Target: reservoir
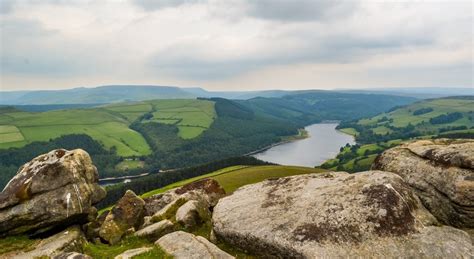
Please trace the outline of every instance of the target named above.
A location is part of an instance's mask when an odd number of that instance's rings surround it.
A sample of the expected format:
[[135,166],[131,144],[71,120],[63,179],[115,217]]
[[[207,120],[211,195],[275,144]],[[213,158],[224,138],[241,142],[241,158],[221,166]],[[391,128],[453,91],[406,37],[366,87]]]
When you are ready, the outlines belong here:
[[354,137],[336,130],[337,123],[320,123],[305,127],[305,129],[308,133],[310,137],[303,139],[294,141],[275,146],[254,155],[253,156],[259,159],[266,161],[283,165],[291,165],[313,167],[321,164],[328,159],[334,158],[338,153],[340,148],[348,143],[352,145],[355,144]]

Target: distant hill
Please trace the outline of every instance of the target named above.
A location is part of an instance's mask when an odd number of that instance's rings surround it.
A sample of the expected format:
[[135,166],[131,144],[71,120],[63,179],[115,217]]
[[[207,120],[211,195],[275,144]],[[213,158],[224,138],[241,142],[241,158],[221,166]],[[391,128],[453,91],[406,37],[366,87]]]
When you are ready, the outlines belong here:
[[384,88],[364,89],[344,90],[340,90],[340,92],[352,93],[379,94],[383,94],[414,97],[422,99],[435,98],[447,97],[452,96],[469,95],[474,96],[474,88],[450,87],[445,87],[441,88],[437,87],[407,87],[405,88]]
[[[260,97],[265,98],[281,98],[285,96],[292,95],[327,93],[364,94],[388,95],[421,98],[430,98],[459,95],[474,95],[473,89],[463,88],[406,88],[343,90],[332,91],[322,90],[297,90],[293,91],[283,90],[243,91],[208,91],[202,88],[194,87],[183,88],[170,86],[138,85],[110,85],[91,88],[78,88],[62,90],[15,91],[0,91],[0,105],[79,105],[77,104],[85,105],[128,102],[162,99],[192,99],[200,97],[205,98],[211,98],[215,97],[238,100],[247,100]],[[45,107],[23,107],[28,109],[37,110],[45,109]],[[47,109],[56,109],[61,106],[49,106]]]
[[377,94],[343,93],[331,91],[314,90],[312,91],[299,91],[277,98],[263,98],[259,97],[241,101],[238,102],[252,109],[258,114],[264,114],[270,117],[284,120],[288,120],[303,126],[324,120],[347,120],[365,117],[372,116],[385,111],[395,106],[410,104],[418,99],[411,97],[406,97]]
[[7,92],[0,92],[0,104],[9,105],[32,105],[55,104],[86,104],[111,103],[160,99],[172,99],[195,98],[195,95],[177,87],[159,86],[152,86],[146,85],[140,86],[118,85],[111,85],[109,86],[103,86],[92,88],[78,88],[63,90],[43,90],[39,91]]

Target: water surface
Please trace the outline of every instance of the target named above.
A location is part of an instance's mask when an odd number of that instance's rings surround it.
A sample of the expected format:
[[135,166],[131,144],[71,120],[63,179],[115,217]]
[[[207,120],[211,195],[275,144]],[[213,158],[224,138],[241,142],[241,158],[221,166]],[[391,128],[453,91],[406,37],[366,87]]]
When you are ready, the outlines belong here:
[[292,165],[313,167],[322,163],[328,159],[334,158],[338,153],[340,148],[348,143],[352,145],[356,143],[351,135],[345,134],[335,129],[338,124],[336,123],[321,123],[319,124],[315,124],[305,127],[305,129],[309,134],[308,138],[275,146],[260,153],[253,155],[255,157],[262,160],[284,165]]

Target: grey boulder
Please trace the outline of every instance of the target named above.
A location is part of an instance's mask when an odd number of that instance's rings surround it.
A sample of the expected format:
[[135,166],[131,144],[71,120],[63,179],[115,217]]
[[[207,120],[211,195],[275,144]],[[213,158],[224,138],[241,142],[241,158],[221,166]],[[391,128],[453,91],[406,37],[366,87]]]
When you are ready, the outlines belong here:
[[344,172],[331,172],[288,177],[277,179],[270,179],[263,182],[242,187],[229,196],[221,199],[214,209],[212,218],[214,234],[217,238],[242,249],[264,257],[313,258],[382,257],[447,258],[468,258],[472,256],[472,244],[469,236],[466,232],[450,227],[436,227],[437,221],[422,205],[407,183],[399,175],[381,171],[368,171],[352,175]]

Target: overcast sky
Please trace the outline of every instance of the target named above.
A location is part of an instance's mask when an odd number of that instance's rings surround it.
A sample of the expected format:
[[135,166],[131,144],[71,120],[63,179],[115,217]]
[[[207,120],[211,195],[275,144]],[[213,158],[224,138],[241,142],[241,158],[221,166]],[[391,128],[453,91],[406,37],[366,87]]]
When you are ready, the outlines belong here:
[[16,0],[0,0],[0,48],[1,90],[55,89],[114,84],[144,84],[186,86],[199,86],[212,90],[299,89],[317,89],[388,87],[473,87],[474,29],[472,1],[410,1],[260,0],[113,0],[108,1]]

